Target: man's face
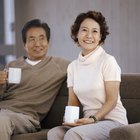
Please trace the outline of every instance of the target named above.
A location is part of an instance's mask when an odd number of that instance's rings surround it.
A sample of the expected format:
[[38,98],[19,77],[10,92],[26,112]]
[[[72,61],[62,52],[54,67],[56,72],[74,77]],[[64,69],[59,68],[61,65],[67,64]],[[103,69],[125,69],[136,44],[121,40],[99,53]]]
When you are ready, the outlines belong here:
[[26,37],[26,41],[25,46],[24,46],[27,53],[28,58],[35,61],[37,60],[41,60],[42,59],[46,56],[48,49],[49,44],[47,39],[46,34],[44,29],[40,27],[34,27],[32,28],[27,31]]

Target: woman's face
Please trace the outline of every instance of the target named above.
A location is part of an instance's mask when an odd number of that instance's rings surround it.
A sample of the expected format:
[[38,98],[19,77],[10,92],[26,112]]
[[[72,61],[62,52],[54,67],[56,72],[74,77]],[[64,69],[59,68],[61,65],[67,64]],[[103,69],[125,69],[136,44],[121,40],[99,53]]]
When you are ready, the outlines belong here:
[[45,32],[45,30],[43,28],[39,27],[34,27],[32,28],[27,31],[27,36],[26,34],[27,39],[24,48],[25,46],[25,49],[27,53],[28,58],[32,60],[39,60],[43,59],[46,55],[48,50],[48,46],[49,46]]
[[100,27],[98,23],[94,20],[90,18],[85,19],[83,22],[82,22],[77,35],[79,45],[82,49],[82,52],[83,56],[88,54],[94,50],[96,49],[99,44],[100,39],[101,41]]

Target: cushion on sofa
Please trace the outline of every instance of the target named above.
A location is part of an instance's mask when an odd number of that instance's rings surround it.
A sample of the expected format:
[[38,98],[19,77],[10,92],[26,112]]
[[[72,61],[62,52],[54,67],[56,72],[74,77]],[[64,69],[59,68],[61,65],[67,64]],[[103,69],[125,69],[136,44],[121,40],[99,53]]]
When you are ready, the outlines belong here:
[[140,127],[140,123],[136,123],[134,124],[123,126],[116,128],[112,129],[110,132],[110,140],[139,140],[140,138],[140,131],[139,133]]
[[140,74],[123,74],[122,76],[122,80],[120,88],[121,101],[122,99],[123,104],[127,111],[127,114],[128,120],[130,124],[133,123],[140,122]]

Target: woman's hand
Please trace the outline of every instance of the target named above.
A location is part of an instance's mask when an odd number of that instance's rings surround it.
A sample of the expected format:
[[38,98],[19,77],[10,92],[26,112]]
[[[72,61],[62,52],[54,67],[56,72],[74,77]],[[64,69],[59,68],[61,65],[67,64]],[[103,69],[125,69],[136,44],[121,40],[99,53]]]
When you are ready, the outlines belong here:
[[71,127],[83,125],[94,123],[94,119],[92,118],[83,118],[75,120],[75,122],[73,123],[64,123],[61,125],[67,126],[71,126]]

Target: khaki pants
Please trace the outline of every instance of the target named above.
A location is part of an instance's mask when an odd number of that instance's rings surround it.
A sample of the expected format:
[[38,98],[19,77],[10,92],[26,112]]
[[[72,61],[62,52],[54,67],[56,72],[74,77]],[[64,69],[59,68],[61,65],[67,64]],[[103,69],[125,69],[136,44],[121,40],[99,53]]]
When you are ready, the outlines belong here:
[[108,120],[103,120],[105,121],[100,121],[96,123],[84,125],[79,126],[75,127],[57,126],[59,127],[52,128],[50,131],[49,129],[48,136],[48,140],[109,140],[109,134],[110,130],[114,128],[123,125],[121,124],[120,123]]
[[16,134],[32,132],[36,132],[37,130],[36,128],[40,126],[38,121],[34,120],[31,116],[25,115],[21,113],[17,113],[9,110],[3,109],[1,109],[0,112],[0,140],[9,140],[11,139],[11,135]]

